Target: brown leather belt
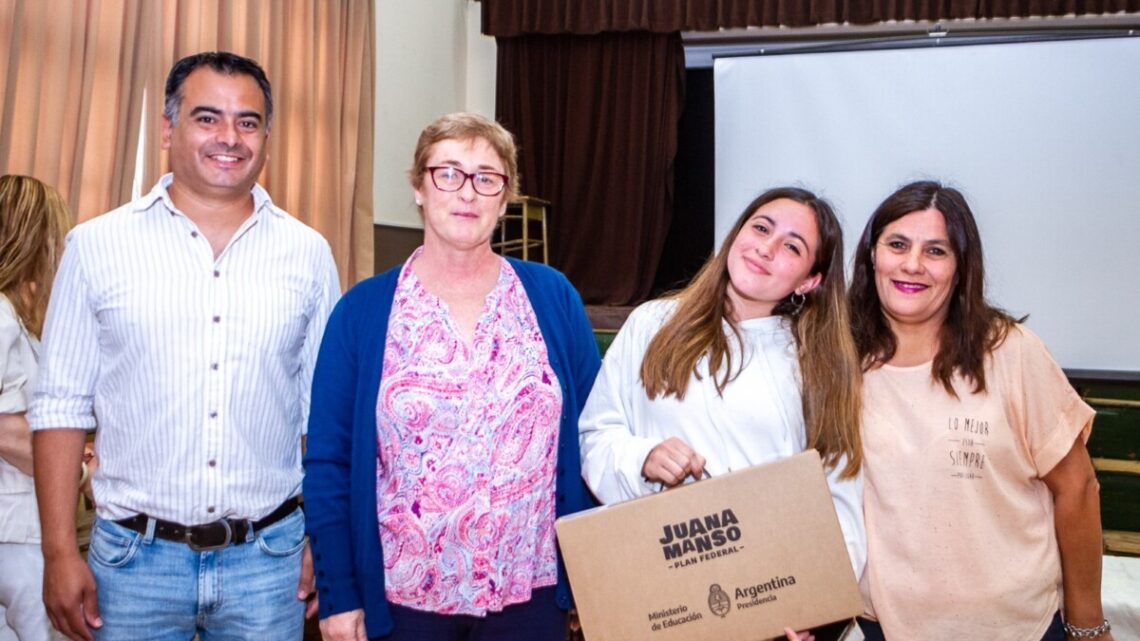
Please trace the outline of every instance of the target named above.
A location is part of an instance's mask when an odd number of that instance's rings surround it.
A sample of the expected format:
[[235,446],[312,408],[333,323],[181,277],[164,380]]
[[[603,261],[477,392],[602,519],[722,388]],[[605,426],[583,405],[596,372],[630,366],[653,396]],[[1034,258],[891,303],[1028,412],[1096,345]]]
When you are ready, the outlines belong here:
[[141,534],[146,534],[149,520],[155,521],[154,536],[161,539],[184,543],[196,551],[218,550],[232,544],[240,544],[253,540],[253,535],[292,514],[300,504],[295,496],[287,500],[265,517],[257,521],[225,519],[199,525],[187,526],[178,523],[152,518],[142,513],[114,522]]

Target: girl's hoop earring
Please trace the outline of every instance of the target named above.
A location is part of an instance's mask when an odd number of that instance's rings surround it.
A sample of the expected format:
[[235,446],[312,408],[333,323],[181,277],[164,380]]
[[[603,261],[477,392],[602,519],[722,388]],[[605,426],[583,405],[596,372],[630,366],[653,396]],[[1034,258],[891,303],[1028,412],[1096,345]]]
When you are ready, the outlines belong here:
[[806,295],[798,292],[794,292],[790,295],[789,300],[794,307],[793,314],[798,314],[802,309],[806,301]]

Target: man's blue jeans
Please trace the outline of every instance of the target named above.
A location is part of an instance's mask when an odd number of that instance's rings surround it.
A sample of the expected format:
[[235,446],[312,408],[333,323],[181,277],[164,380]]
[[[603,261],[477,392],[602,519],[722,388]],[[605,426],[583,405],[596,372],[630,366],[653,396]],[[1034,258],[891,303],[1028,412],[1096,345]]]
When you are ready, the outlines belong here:
[[196,552],[185,544],[153,538],[153,522],[149,534],[140,534],[115,523],[98,518],[92,531],[88,560],[97,584],[99,610],[105,625],[94,632],[97,641],[188,641],[197,633],[201,641],[263,641],[267,639],[301,641],[303,633],[304,603],[296,598],[304,541],[304,518],[299,509],[291,515],[257,533],[255,540],[214,551]]

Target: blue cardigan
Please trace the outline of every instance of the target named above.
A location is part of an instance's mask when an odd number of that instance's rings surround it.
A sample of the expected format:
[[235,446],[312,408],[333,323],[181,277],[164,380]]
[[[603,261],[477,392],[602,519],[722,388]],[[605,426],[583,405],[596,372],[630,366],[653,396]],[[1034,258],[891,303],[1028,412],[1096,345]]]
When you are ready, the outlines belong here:
[[[391,633],[393,626],[385,594],[384,567],[377,516],[376,473],[377,446],[375,413],[390,312],[400,267],[356,284],[338,303],[331,315],[320,349],[313,381],[303,490],[306,509],[306,525],[313,551],[321,618],[363,607],[367,635],[372,638]],[[561,517],[595,505],[581,477],[577,421],[600,365],[598,350],[579,295],[562,274],[544,265],[508,259],[522,282],[544,337],[551,365],[561,385],[563,401],[557,458],[556,513]],[[560,557],[556,602],[563,608],[571,608],[572,600],[563,564]]]

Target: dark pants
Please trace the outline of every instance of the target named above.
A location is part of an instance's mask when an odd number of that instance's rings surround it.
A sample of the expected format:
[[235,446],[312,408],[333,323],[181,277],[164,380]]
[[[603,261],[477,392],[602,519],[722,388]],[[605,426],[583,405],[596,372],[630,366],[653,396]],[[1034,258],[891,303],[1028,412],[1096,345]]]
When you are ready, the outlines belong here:
[[387,641],[565,641],[567,632],[567,614],[555,604],[555,586],[535,590],[528,602],[508,606],[500,612],[490,613],[485,617],[440,614],[420,611],[396,605],[389,606],[395,629],[391,635],[383,638]]
[[[860,617],[857,620],[866,641],[886,641],[882,628],[877,621],[873,621]],[[1040,641],[1065,641],[1066,638],[1061,617],[1058,611],[1054,616],[1052,622]]]

